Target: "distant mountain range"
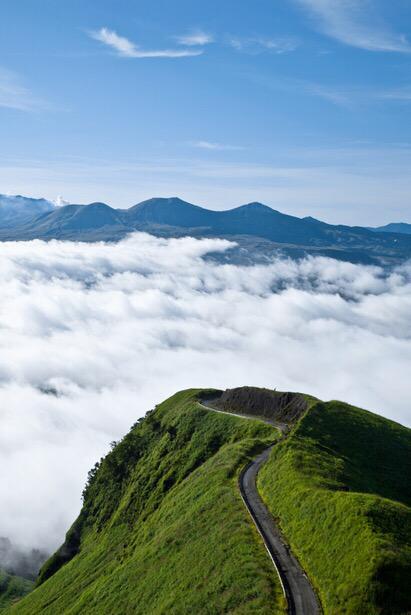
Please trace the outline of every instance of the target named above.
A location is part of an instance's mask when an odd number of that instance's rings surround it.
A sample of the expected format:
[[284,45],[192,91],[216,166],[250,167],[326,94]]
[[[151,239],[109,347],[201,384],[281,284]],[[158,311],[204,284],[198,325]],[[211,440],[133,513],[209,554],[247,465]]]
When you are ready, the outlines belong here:
[[411,224],[405,223],[391,223],[380,227],[370,228],[376,232],[385,232],[407,234],[411,234]]
[[161,237],[220,237],[235,241],[239,246],[220,258],[238,262],[257,262],[265,260],[277,252],[294,257],[301,257],[308,254],[327,256],[346,261],[386,265],[398,264],[411,257],[411,225],[402,223],[376,228],[353,227],[342,225],[331,225],[310,217],[300,218],[284,214],[260,203],[250,203],[230,210],[220,211],[209,210],[186,202],[178,198],[153,198],[126,209],[115,209],[103,203],[92,203],[88,205],[78,205],[72,204],[57,208],[52,202],[42,199],[32,199],[19,196],[0,196],[0,241],[42,239],[58,239],[88,241],[116,241],[135,231],[143,231]]

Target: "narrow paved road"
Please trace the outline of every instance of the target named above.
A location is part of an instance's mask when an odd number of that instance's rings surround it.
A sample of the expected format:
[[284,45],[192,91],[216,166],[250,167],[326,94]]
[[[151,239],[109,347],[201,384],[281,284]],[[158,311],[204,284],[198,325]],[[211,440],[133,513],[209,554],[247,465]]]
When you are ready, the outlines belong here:
[[[256,482],[258,471],[267,460],[274,445],[272,444],[249,463],[240,475],[239,485],[242,498],[265,544],[267,550],[278,573],[288,605],[288,612],[292,615],[318,615],[322,613],[316,594],[300,564],[293,555],[276,525],[272,516],[261,499],[257,489]],[[219,410],[211,406],[212,400],[200,404],[205,409],[245,419],[262,420],[275,426],[285,435],[289,429],[287,425],[253,416],[236,414]]]

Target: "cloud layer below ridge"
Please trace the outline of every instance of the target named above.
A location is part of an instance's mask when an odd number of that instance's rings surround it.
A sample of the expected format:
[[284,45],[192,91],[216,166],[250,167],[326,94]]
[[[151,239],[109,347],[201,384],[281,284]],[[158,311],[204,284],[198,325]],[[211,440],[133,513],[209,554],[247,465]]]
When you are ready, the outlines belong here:
[[323,258],[308,258],[300,263],[278,259],[264,266],[244,267],[217,264],[202,258],[210,251],[226,250],[230,243],[221,240],[161,239],[138,233],[118,244],[84,244],[54,241],[46,243],[40,241],[0,244],[0,278],[2,289],[0,309],[0,465],[1,469],[0,534],[23,546],[55,548],[79,510],[81,491],[89,468],[107,451],[109,442],[124,435],[135,420],[156,404],[179,389],[191,387],[229,387],[247,384],[308,392],[324,399],[339,398],[365,407],[410,425],[409,401],[411,386],[408,375],[411,358],[411,265],[387,274],[377,268],[347,264]]

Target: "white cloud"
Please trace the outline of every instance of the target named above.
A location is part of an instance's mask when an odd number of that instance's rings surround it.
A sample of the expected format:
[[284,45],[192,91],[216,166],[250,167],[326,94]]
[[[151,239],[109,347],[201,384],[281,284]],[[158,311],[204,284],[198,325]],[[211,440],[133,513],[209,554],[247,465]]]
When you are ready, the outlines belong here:
[[371,104],[380,101],[397,101],[406,103],[411,101],[411,86],[406,86],[384,90],[375,88],[332,87],[327,85],[304,82],[300,82],[303,89],[308,93],[325,99],[335,104],[343,106],[350,106],[358,104]]
[[228,44],[237,51],[253,54],[257,54],[266,51],[278,54],[282,54],[294,51],[298,48],[300,42],[293,38],[273,38],[260,36],[256,37],[239,37],[233,36],[228,38]]
[[243,75],[250,81],[271,90],[279,92],[292,92],[305,94],[323,99],[336,105],[344,107],[357,107],[360,105],[367,105],[384,102],[401,101],[406,103],[411,101],[411,86],[407,84],[397,87],[383,89],[369,85],[364,87],[362,86],[340,83],[324,83],[311,81],[302,79],[282,78],[274,77],[270,74],[261,72],[247,72]]
[[335,87],[323,84],[304,81],[295,81],[293,85],[289,84],[291,88],[295,86],[297,90],[303,91],[307,94],[321,98],[336,105],[345,107],[349,106],[354,102],[357,97],[358,100],[358,92],[356,93],[347,89]]
[[0,107],[18,110],[27,112],[40,110],[46,108],[47,106],[45,102],[38,98],[27,88],[22,84],[20,79],[14,72],[0,68]]
[[201,149],[219,151],[235,151],[244,150],[245,147],[219,143],[217,142],[213,142],[202,140],[191,143],[193,144],[191,146]]
[[371,51],[411,52],[411,45],[404,35],[393,32],[376,13],[372,0],[297,0],[298,3],[308,10],[318,23],[318,27],[327,35],[345,44]]
[[381,269],[343,263],[323,258],[310,258],[299,263],[277,259],[265,266],[241,267],[214,264],[202,258],[207,252],[227,249],[229,243],[217,240],[157,239],[141,233],[117,244],[84,244],[38,241],[0,244],[1,323],[0,352],[0,531],[18,544],[55,548],[79,510],[81,490],[88,470],[108,448],[109,442],[122,436],[133,422],[155,404],[180,389],[191,387],[231,387],[245,384],[304,391],[325,399],[340,398],[410,425],[411,297],[411,265],[386,274]]
[[53,202],[56,207],[62,207],[67,205],[71,203],[70,202],[66,200],[60,195],[58,195],[54,200],[53,198]]
[[115,50],[121,57],[136,58],[177,58],[197,56],[204,52],[200,49],[193,50],[191,49],[171,49],[149,50],[143,49],[128,39],[119,35],[114,31],[104,27],[97,31],[90,32],[90,36],[96,40],[105,44]]
[[183,45],[190,46],[201,46],[209,44],[214,42],[214,36],[201,30],[196,30],[192,32],[185,35],[180,36],[176,37],[177,42]]
[[401,87],[392,89],[379,92],[377,96],[382,99],[407,102],[411,102],[411,85]]
[[[372,104],[381,101],[397,101],[406,103],[411,101],[411,86],[408,85],[396,88],[388,89],[381,89],[369,87],[365,88],[345,86],[332,86],[323,84],[304,81],[295,81],[294,86],[308,94],[322,98],[340,106],[347,107],[357,105]],[[289,87],[292,88],[292,82],[289,82]],[[284,84],[284,88],[288,87]]]
[[357,102],[369,101],[371,96],[375,99],[375,93],[368,90],[362,90],[358,88],[353,88],[323,83],[318,83],[302,79],[280,78],[274,78],[270,75],[256,72],[250,72],[245,75],[248,80],[256,84],[276,92],[280,92],[304,94],[321,98],[335,105],[348,107]]

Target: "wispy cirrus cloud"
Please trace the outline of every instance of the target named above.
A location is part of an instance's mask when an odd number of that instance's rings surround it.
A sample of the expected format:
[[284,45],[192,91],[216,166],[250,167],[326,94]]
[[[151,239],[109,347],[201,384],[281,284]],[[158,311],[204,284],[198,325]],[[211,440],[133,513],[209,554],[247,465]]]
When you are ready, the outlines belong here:
[[381,91],[379,97],[382,99],[396,101],[411,102],[411,88],[410,84],[405,86],[389,90]]
[[0,69],[0,107],[27,112],[44,109],[48,106],[44,101],[37,97],[26,87],[22,84],[18,75],[11,71],[1,68]]
[[151,50],[143,49],[139,46],[125,37],[119,35],[113,30],[104,27],[97,31],[92,31],[89,33],[92,38],[106,45],[116,51],[119,56],[130,58],[178,58],[198,56],[203,53],[203,49],[159,49]]
[[291,52],[296,50],[299,45],[299,41],[295,38],[275,38],[259,36],[253,37],[246,37],[230,36],[227,40],[228,44],[234,49],[238,51],[255,55],[264,52],[269,52],[277,54],[282,54]]
[[345,44],[370,51],[411,52],[411,45],[405,36],[392,30],[377,13],[373,0],[295,0],[308,11],[317,22],[318,28],[327,35]]
[[275,79],[271,74],[253,71],[242,74],[251,82],[275,92],[293,93],[318,98],[337,106],[354,109],[365,105],[401,102],[405,104],[411,102],[411,85],[406,83],[397,87],[389,87],[383,88],[376,85],[370,85],[364,86],[356,84],[344,83],[319,82],[302,79],[295,79],[284,77]]
[[226,144],[221,143],[217,142],[212,142],[204,140],[194,141],[196,142],[191,143],[192,147],[205,150],[218,151],[238,151],[246,149],[243,146]]
[[195,30],[187,34],[175,37],[178,43],[187,46],[203,46],[214,42],[214,37],[212,34],[205,32],[201,30]]
[[304,81],[289,82],[294,84],[294,87],[310,95],[322,98],[336,105],[346,107],[382,102],[402,102],[406,103],[411,102],[411,86],[407,85],[401,87],[382,89],[370,87],[366,88],[345,86],[332,86]]
[[320,98],[338,106],[347,107],[351,106],[358,98],[358,93],[354,89],[333,84],[321,83],[302,79],[280,78],[273,79],[271,75],[254,72],[249,72],[243,75],[251,82],[275,92],[277,92],[301,94]]
[[321,98],[337,106],[348,107],[352,105],[354,101],[355,95],[352,91],[344,90],[344,89],[314,82],[304,81],[295,81],[289,83],[289,88],[298,90],[315,97]]

